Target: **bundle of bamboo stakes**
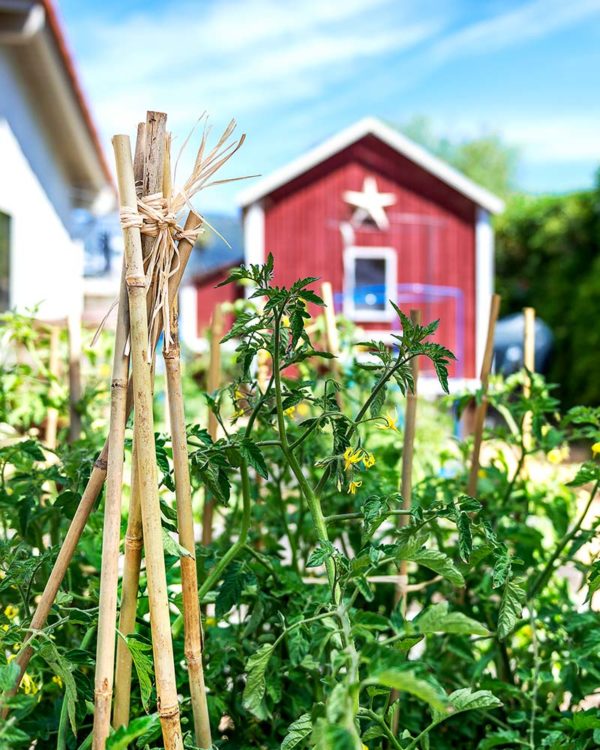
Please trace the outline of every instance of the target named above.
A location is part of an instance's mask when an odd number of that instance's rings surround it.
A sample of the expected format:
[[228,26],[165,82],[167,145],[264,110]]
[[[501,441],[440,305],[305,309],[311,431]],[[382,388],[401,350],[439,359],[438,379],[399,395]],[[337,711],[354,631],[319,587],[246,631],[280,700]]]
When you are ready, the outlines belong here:
[[153,412],[154,352],[162,332],[177,504],[179,542],[186,554],[181,557],[185,656],[188,667],[196,746],[209,749],[212,744],[207,708],[202,659],[202,638],[195,556],[195,548],[177,322],[177,292],[194,243],[205,222],[192,208],[182,228],[178,217],[196,191],[221,181],[212,179],[215,173],[238,149],[245,139],[231,140],[235,124],[233,120],[211,151],[206,150],[207,128],[204,132],[191,176],[178,193],[171,189],[170,142],[164,113],[148,112],[146,122],[139,125],[134,160],[128,136],[117,135],[113,139],[125,249],[114,347],[109,435],[95,465],[30,625],[29,634],[16,660],[21,671],[11,693],[15,694],[34,650],[33,639],[44,625],[93,506],[106,480],[95,687],[93,749],[104,749],[111,727],[111,710],[114,686],[112,725],[116,728],[129,722],[132,660],[123,637],[116,646],[117,626],[118,573],[125,431],[129,414],[134,412],[131,493],[125,549],[118,633],[125,637],[134,631],[143,545],[146,565],[158,708],[165,750],[183,749],[173,653],[155,455]]

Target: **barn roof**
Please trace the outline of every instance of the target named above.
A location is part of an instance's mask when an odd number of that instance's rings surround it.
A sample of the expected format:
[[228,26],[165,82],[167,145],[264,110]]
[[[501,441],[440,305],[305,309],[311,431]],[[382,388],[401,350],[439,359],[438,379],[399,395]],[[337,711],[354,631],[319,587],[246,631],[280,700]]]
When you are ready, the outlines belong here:
[[286,165],[278,169],[241,193],[238,198],[239,203],[243,208],[259,200],[356,142],[367,136],[374,136],[402,155],[421,167],[478,205],[492,213],[500,213],[505,206],[502,200],[414,142],[398,131],[374,117],[366,117],[338,133]]

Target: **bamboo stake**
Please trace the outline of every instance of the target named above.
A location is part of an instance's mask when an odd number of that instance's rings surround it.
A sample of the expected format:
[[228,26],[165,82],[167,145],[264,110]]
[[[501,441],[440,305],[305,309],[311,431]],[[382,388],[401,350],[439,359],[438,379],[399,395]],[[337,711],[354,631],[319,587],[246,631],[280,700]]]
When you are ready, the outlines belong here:
[[[139,227],[131,226],[123,230],[125,249],[130,316],[132,366],[135,397],[135,430],[138,454],[138,473],[142,510],[142,517],[146,554],[146,567],[149,593],[150,613],[157,691],[158,712],[161,723],[165,750],[179,750],[183,749],[170,623],[160,508],[157,484],[153,418],[151,365],[148,361],[148,329],[146,299],[146,283],[143,264],[141,237]],[[116,135],[113,139],[121,208],[138,208],[129,137]],[[164,128],[159,141],[164,149]],[[161,122],[157,117],[152,124]]]
[[[325,305],[324,311],[326,331],[326,339],[329,352],[334,355],[334,359],[330,360],[330,367],[334,378],[338,378],[341,374],[341,366],[339,358],[340,352],[340,348],[339,335],[337,327],[332,286],[330,282],[323,282],[321,286],[321,295]],[[343,402],[341,394],[338,390],[336,393],[336,401],[341,411],[343,407]]]
[[[135,629],[137,602],[142,555],[143,541],[141,506],[139,492],[139,480],[137,474],[137,451],[135,435],[132,446],[130,496],[127,526],[124,544],[124,558],[119,619],[119,632],[124,636],[130,635]],[[130,710],[132,659],[131,654],[123,638],[119,638],[117,644],[113,717],[113,726],[118,727],[129,724]],[[141,197],[144,172],[146,145],[146,123],[141,121],[138,125],[134,158],[134,173],[137,197]],[[142,238],[142,248],[146,239]]]
[[[37,631],[43,628],[93,507],[103,487],[107,471],[108,437],[95,463],[52,570],[31,621],[28,632],[22,647],[15,660],[19,667],[19,673],[12,689],[7,692],[7,696],[15,695],[34,651],[30,641]],[[190,256],[193,246],[187,239],[182,239],[179,244],[179,263],[169,281],[169,299],[174,300]],[[192,230],[198,227],[203,220],[191,211],[188,215],[184,229]],[[127,413],[129,417],[132,407],[133,382],[130,376],[127,395]],[[8,709],[3,709],[0,715],[1,719],[7,716]],[[153,349],[157,346],[158,334],[153,339]]]
[[115,336],[111,391],[111,406],[109,428],[109,444],[104,516],[96,661],[93,736],[93,750],[104,750],[110,730],[110,722],[115,651],[120,532],[125,432],[127,416],[127,393],[129,356],[124,353],[129,330],[128,301],[125,262],[124,257],[119,299],[117,326]]
[[476,409],[473,448],[467,490],[468,496],[475,496],[477,489],[477,482],[480,465],[480,454],[483,437],[483,431],[488,405],[487,393],[493,358],[495,328],[501,303],[501,296],[493,293],[491,301],[488,329],[480,376],[482,397]]
[[[523,308],[524,318],[524,332],[523,363],[526,370],[525,379],[523,387],[523,394],[525,398],[529,398],[531,394],[531,390],[532,380],[531,375],[535,370],[535,310],[532,306]],[[532,415],[529,411],[524,417],[523,424],[523,445],[526,450],[530,450],[532,442]]]
[[[207,385],[208,392],[212,393],[219,388],[221,380],[221,361],[220,342],[222,335],[222,310],[220,305],[216,305],[213,312],[210,331],[210,358]],[[205,493],[202,522],[202,544],[206,546],[211,544],[212,540],[214,505],[214,500]],[[217,440],[218,428],[218,422],[215,415],[209,409],[208,422],[208,432],[213,441]]]
[[[58,325],[51,325],[49,332],[50,336],[49,347],[49,373],[54,379],[58,378],[59,372],[60,329]],[[56,447],[57,430],[58,420],[58,411],[56,407],[50,407],[47,412],[45,438],[45,442],[47,447],[53,451]],[[53,381],[50,388],[50,393],[56,393],[55,382]]]
[[81,317],[79,311],[78,313],[69,315],[67,321],[69,348],[69,412],[70,416],[69,429],[69,442],[73,442],[79,439],[81,435],[81,417],[78,411],[78,406],[82,396],[81,387]]
[[199,748],[210,750],[212,743],[205,687],[202,655],[203,643],[195,553],[195,543],[194,524],[182,385],[177,313],[175,308],[171,318],[171,331],[173,343],[163,354],[165,365],[171,430],[178,522],[179,542],[190,554],[180,558],[182,582],[184,629],[184,651],[188,669],[194,724],[195,741]]

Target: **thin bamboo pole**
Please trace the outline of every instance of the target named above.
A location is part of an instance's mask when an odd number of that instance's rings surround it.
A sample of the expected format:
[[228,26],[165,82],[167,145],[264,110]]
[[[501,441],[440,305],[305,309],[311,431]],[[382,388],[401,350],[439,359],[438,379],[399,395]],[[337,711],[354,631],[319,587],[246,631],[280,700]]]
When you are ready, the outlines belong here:
[[82,395],[81,384],[81,315],[79,311],[69,315],[67,320],[69,351],[69,442],[73,442],[79,439],[81,435],[81,416],[78,410],[79,403]]
[[[136,441],[134,436],[131,459],[131,473],[130,496],[127,525],[124,543],[124,557],[118,630],[124,637],[135,631],[137,602],[142,555],[143,539],[141,508],[137,470],[137,452]],[[113,724],[117,727],[129,724],[131,691],[132,657],[124,638],[119,638],[117,644],[114,693]],[[146,145],[146,123],[142,122],[138,124],[134,161],[134,173],[137,197],[141,197],[144,172]],[[143,247],[145,238],[141,240]]]
[[166,373],[166,379],[170,417],[177,508],[179,540],[190,556],[182,556],[180,560],[181,566],[184,627],[184,651],[188,669],[194,724],[195,743],[203,750],[209,750],[212,744],[203,668],[202,651],[203,642],[195,554],[195,543],[194,524],[182,385],[177,312],[174,308],[171,320],[172,345],[163,351]]
[[[141,499],[154,660],[156,680],[158,712],[161,723],[165,750],[179,750],[183,749],[170,623],[160,508],[157,484],[153,417],[151,365],[148,361],[148,328],[146,298],[146,283],[144,271],[140,227],[131,226],[123,230],[125,249],[130,316],[132,370],[135,395],[135,420],[134,431],[137,441],[138,474]],[[118,135],[113,138],[121,208],[138,208],[129,137]],[[164,129],[160,141],[164,149]]]
[[[58,325],[50,325],[49,330],[49,362],[48,367],[50,375],[55,379],[58,378],[59,372],[60,329]],[[47,412],[45,436],[45,445],[52,450],[56,448],[58,417],[58,409],[55,407],[50,407]],[[54,381],[50,385],[50,392],[55,393],[56,389],[56,385]]]
[[[324,311],[326,331],[326,339],[329,352],[334,355],[334,359],[330,360],[330,366],[332,375],[337,379],[341,374],[341,364],[339,359],[340,349],[339,334],[337,328],[334,300],[331,282],[323,282],[321,286],[321,295],[325,305]],[[336,392],[336,401],[341,411],[343,407],[343,401],[340,391]]]
[[[95,463],[52,570],[31,621],[28,633],[22,647],[15,660],[19,667],[19,672],[12,689],[7,692],[7,696],[15,695],[34,651],[30,642],[37,631],[43,628],[93,507],[103,487],[107,471],[108,437]],[[173,275],[169,278],[169,299],[174,300],[190,256],[193,246],[186,238],[179,241],[179,262],[172,271]],[[202,221],[195,213],[189,212],[184,230],[192,230],[198,227]],[[130,376],[127,395],[127,414],[130,414],[133,403],[133,384]],[[153,339],[153,349],[157,346],[158,334]],[[0,717],[5,717],[9,709],[3,709]]]
[[493,358],[495,329],[501,302],[501,296],[493,293],[491,301],[487,335],[480,375],[481,391],[481,399],[477,407],[475,415],[474,440],[467,489],[467,495],[472,496],[476,495],[478,475],[480,466],[480,454],[483,437],[483,431],[488,405],[487,393]]
[[127,415],[127,395],[129,356],[124,353],[129,330],[128,297],[124,259],[119,298],[117,326],[115,336],[111,390],[111,406],[109,428],[109,443],[104,515],[96,661],[93,736],[93,750],[104,750],[110,730],[110,722],[115,651],[118,575],[125,430]]
[[[532,306],[523,308],[524,318],[524,330],[523,361],[526,371],[523,389],[523,394],[525,398],[529,398],[531,394],[531,375],[535,370],[535,310]],[[532,442],[532,415],[529,411],[524,417],[523,422],[523,445],[526,450],[530,450]]]
[[[222,310],[220,305],[216,305],[213,312],[210,330],[210,355],[207,385],[208,392],[212,393],[220,387],[221,379],[221,361],[220,342],[222,335]],[[205,493],[202,521],[202,544],[206,546],[212,543],[213,529],[214,500]],[[208,422],[208,432],[214,442],[217,438],[218,430],[218,422],[215,415],[209,409]]]

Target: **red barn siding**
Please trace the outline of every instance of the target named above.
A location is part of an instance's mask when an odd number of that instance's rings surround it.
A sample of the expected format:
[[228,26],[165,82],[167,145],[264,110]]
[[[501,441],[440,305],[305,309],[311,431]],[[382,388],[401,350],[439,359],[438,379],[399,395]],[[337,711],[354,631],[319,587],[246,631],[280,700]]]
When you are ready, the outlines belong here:
[[[197,308],[197,332],[199,336],[204,336],[206,330],[210,324],[215,306],[227,302],[233,302],[241,296],[241,290],[233,283],[216,289],[217,285],[226,279],[229,273],[229,269],[221,269],[209,276],[204,277],[196,282],[197,296],[196,300]],[[232,314],[227,314],[224,318],[224,328],[225,332],[231,326]]]
[[[421,297],[419,303],[400,286],[399,302],[401,309],[421,308],[424,321],[441,318],[437,340],[456,352],[461,357],[452,375],[475,377],[475,207],[473,203],[429,173],[370,135],[272,193],[265,201],[265,253],[272,252],[275,258],[276,283],[289,285],[300,276],[315,276],[331,281],[335,294],[341,294],[343,287],[343,244],[339,223],[350,221],[353,209],[342,199],[345,190],[361,190],[365,176],[375,176],[379,192],[390,192],[396,196],[396,204],[386,210],[391,224],[385,232],[371,226],[355,228],[355,246],[391,246],[398,254],[398,285],[421,284],[454,289],[454,297]],[[395,323],[364,323],[363,328],[385,330],[397,327]]]

